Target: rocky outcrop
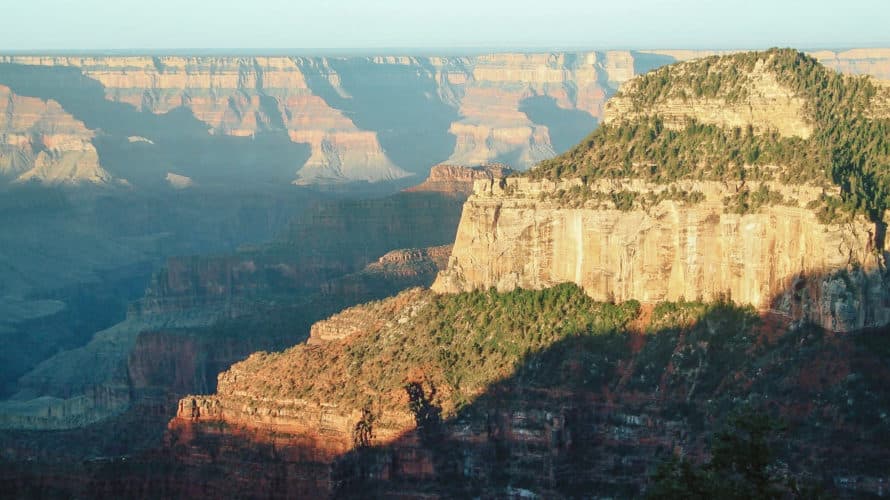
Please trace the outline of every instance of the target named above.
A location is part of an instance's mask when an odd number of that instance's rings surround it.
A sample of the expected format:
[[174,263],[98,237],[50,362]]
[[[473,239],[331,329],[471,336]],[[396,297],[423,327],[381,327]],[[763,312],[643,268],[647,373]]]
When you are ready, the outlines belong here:
[[[439,275],[432,288],[440,294],[496,287],[503,292],[518,287],[538,289],[573,281],[598,300],[639,300],[647,303],[700,297],[710,301],[722,297],[816,323],[833,331],[849,331],[890,323],[890,308],[886,307],[885,247],[875,251],[876,237],[882,228],[863,219],[841,224],[822,224],[806,205],[821,194],[821,189],[787,188],[786,197],[793,204],[766,207],[756,213],[742,215],[729,212],[722,199],[729,194],[721,183],[690,182],[682,186],[687,192],[700,191],[706,200],[691,206],[679,201],[663,201],[651,206],[620,211],[612,202],[589,202],[573,206],[547,195],[572,186],[516,178],[497,183],[478,181],[475,193],[465,205],[448,269]],[[589,190],[656,192],[666,187],[616,182],[590,186]]]
[[[78,69],[87,80],[99,84],[104,99],[168,118],[178,109],[186,109],[216,136],[253,137],[281,134],[284,141],[308,145],[308,159],[298,159],[291,148],[275,143],[294,159],[288,174],[298,185],[400,179],[412,173],[425,175],[431,165],[441,162],[470,165],[501,160],[523,170],[566,149],[584,137],[605,116],[605,102],[624,83],[636,75],[673,61],[703,57],[716,51],[593,51],[534,54],[505,53],[466,57],[192,57],[170,56],[146,57],[1,56],[0,63],[22,67]],[[0,155],[0,167],[27,177],[56,182],[108,182],[109,177],[91,142],[92,131],[60,132],[68,119],[61,110],[48,115],[39,125],[50,129],[49,144],[20,128],[6,139],[8,152]],[[768,106],[788,107],[785,127],[797,128],[795,102],[786,95],[771,93],[771,83],[764,81],[764,107],[744,108],[697,101],[701,118],[740,123],[760,120]],[[819,51],[813,54],[823,63],[837,70],[886,78],[890,73],[887,49],[856,49],[842,52]],[[130,129],[125,135],[143,138],[138,147],[166,146]],[[90,126],[107,133],[114,128],[98,122]],[[23,82],[38,89],[45,81]],[[186,135],[198,132],[185,126],[181,132]],[[20,102],[13,114],[30,106]],[[45,72],[32,78],[51,78]],[[34,139],[38,143],[22,149]]]
[[358,303],[369,298],[385,296],[394,291],[420,285],[431,284],[438,273],[446,267],[451,251],[451,245],[440,246],[418,249],[400,249],[389,252],[360,271],[330,281],[320,286],[322,294],[352,303]]
[[[287,361],[303,354],[323,354],[345,348],[344,340],[354,336],[390,332],[395,325],[406,325],[425,305],[429,292],[414,288],[393,298],[347,309],[313,326],[309,341],[288,351],[289,355],[257,353],[220,375],[215,396],[187,396],[180,401],[176,416],[168,426],[167,448],[178,450],[175,459],[185,467],[196,468],[206,465],[219,466],[222,460],[238,468],[243,457],[271,444],[275,449],[274,462],[282,460],[288,470],[300,471],[281,493],[286,496],[309,486],[319,496],[329,495],[335,486],[330,473],[336,459],[354,448],[356,423],[366,417],[361,407],[341,404],[339,395],[327,401],[321,392],[334,394],[341,387],[342,380],[316,379],[317,384],[326,388],[298,398],[272,396],[273,387],[287,383],[291,377],[301,377],[296,383],[303,386],[304,366],[286,367]],[[405,394],[397,394],[388,404],[401,410],[383,412],[375,422],[373,436],[368,444],[392,442],[404,432],[414,427],[414,417],[408,409]],[[205,447],[210,439],[224,443],[225,451],[217,457],[206,457]],[[244,477],[242,488],[256,488],[256,478]],[[196,482],[207,480],[199,472]]]
[[486,179],[497,179],[506,177],[514,171],[509,166],[498,164],[486,164],[475,167],[466,167],[457,165],[441,164],[432,167],[428,178],[422,184],[403,190],[407,192],[435,192],[457,194],[469,197],[473,192],[473,185],[475,180]]
[[[551,121],[538,121],[524,110],[524,103],[531,98],[549,98],[552,102],[552,110],[576,110],[587,114],[592,120],[588,126],[591,130],[596,119],[601,117],[604,103],[623,81],[633,76],[632,56],[626,52],[590,52],[577,54],[496,54],[478,57],[473,60],[472,71],[465,83],[459,109],[462,118],[451,125],[450,131],[456,138],[455,150],[447,162],[461,164],[476,164],[494,161],[504,161],[524,170],[539,161],[555,155],[554,139],[548,125]],[[581,133],[572,143],[585,134]]]
[[[887,474],[869,466],[890,459],[876,439],[886,423],[873,430],[858,415],[872,403],[853,402],[844,394],[884,391],[879,380],[888,372],[877,351],[855,347],[864,337],[822,335],[810,327],[789,331],[775,321],[760,323],[752,312],[724,304],[687,323],[681,312],[703,307],[692,303],[672,303],[675,318],[648,309],[629,331],[600,335],[573,334],[529,352],[508,372],[482,370],[467,374],[447,354],[462,352],[462,342],[480,342],[472,322],[500,320],[480,305],[491,292],[477,294],[447,340],[436,325],[446,319],[446,300],[416,288],[386,300],[349,308],[313,326],[309,342],[280,353],[258,353],[221,374],[216,395],[184,397],[168,427],[167,444],[177,468],[207,488],[288,496],[311,487],[315,495],[402,496],[508,496],[516,493],[516,481],[522,477],[524,491],[548,497],[572,497],[591,488],[619,496],[639,496],[657,462],[676,453],[694,461],[703,458],[707,445],[704,429],[715,428],[713,419],[744,401],[762,406],[794,423],[781,453],[790,474],[848,493],[878,491]],[[467,393],[465,405],[456,408],[452,402],[468,380],[442,374],[451,370],[488,381],[483,392]],[[816,459],[837,445],[856,447],[856,459],[846,463]],[[439,344],[444,353],[412,352],[426,337]],[[247,470],[230,477],[211,474],[211,470]],[[853,475],[859,480],[841,484],[832,479]],[[266,475],[254,473],[261,463]]]
[[[801,159],[820,146],[803,141],[836,125],[820,105],[822,88],[809,89],[800,81],[834,78],[834,87],[869,85],[868,80],[839,77],[797,51],[774,51],[715,57],[668,66],[628,82],[608,104],[604,126],[567,154],[540,165],[526,178],[508,178],[499,182],[477,181],[464,210],[448,269],[438,277],[432,289],[445,293],[484,289],[544,288],[573,281],[597,300],[638,300],[647,303],[698,297],[708,301],[726,298],[835,331],[854,331],[890,323],[884,210],[873,188],[858,190],[859,177],[851,181],[856,192],[830,179],[832,149],[819,160]],[[741,158],[738,141],[725,148],[696,136],[697,126],[726,144],[743,135],[786,155],[758,163],[760,148]],[[825,200],[852,205],[852,196],[877,207],[866,213],[826,216]],[[863,120],[882,106],[879,88],[868,87],[867,94],[856,98]],[[858,145],[871,162],[882,163],[881,152]],[[819,165],[791,173],[796,162]],[[714,169],[726,173],[724,163],[732,164],[732,175],[714,175]],[[683,148],[698,149],[681,158],[675,153]],[[882,141],[876,128],[866,140]],[[849,106],[840,93],[831,99]],[[874,174],[853,171],[850,176]],[[803,151],[790,152],[802,143]],[[641,137],[659,137],[648,142]]]
[[[99,82],[104,87],[106,99],[127,104],[141,111],[164,114],[181,107],[187,108],[214,133],[240,137],[251,136],[268,131],[286,131],[293,142],[308,143],[311,149],[311,156],[300,172],[298,179],[301,183],[324,181],[363,180],[370,181],[389,180],[407,176],[406,172],[393,165],[383,152],[374,132],[360,130],[341,112],[331,107],[310,90],[296,60],[290,58],[176,57],[6,57],[5,62],[28,65],[80,68],[84,75]],[[295,173],[301,165],[294,165]]]
[[91,141],[95,133],[61,107],[58,102],[16,95],[8,87],[0,85],[0,176],[18,182],[36,181],[48,184],[75,184],[80,183],[105,184],[111,182],[111,176],[100,166],[98,154]]
[[[660,116],[668,127],[682,128],[690,118],[702,123],[729,128],[738,127],[743,129],[750,126],[759,131],[777,130],[784,137],[796,136],[805,139],[811,135],[813,126],[803,115],[804,99],[796,95],[795,91],[779,83],[773,73],[764,70],[762,61],[752,71],[746,74],[744,86],[747,94],[744,99],[729,99],[725,96],[713,97],[697,97],[694,89],[672,89],[676,93],[682,93],[685,97],[665,99],[645,106],[634,102],[634,95],[639,93],[638,80],[632,80],[623,88],[621,93],[610,100],[606,107],[604,123],[613,123],[620,120],[634,121],[642,116]],[[683,79],[683,66],[668,67],[660,71],[674,70],[664,75],[667,79]],[[709,71],[713,74],[719,74],[727,70],[716,63]]]
[[[211,391],[216,388],[215,374],[257,349],[280,349],[306,339],[312,322],[344,306],[385,297],[411,286],[427,286],[446,265],[452,247],[448,245],[428,248],[402,249],[389,252],[359,271],[334,276],[332,265],[343,259],[338,269],[348,270],[352,266],[344,256],[328,255],[328,263],[315,270],[312,256],[303,261],[275,258],[275,252],[218,257],[171,258],[153,278],[143,298],[131,304],[127,320],[96,334],[86,346],[56,354],[25,375],[18,383],[18,392],[10,401],[0,402],[0,429],[74,429],[120,415],[141,402],[146,391],[179,396],[186,392]],[[90,373],[82,373],[82,365],[92,363]],[[247,336],[240,330],[250,325],[251,333]],[[441,216],[454,219],[456,214]]]
[[[453,241],[463,197],[436,193],[403,193],[374,200],[343,200],[318,203],[295,220],[281,238],[263,247],[246,248],[232,255],[170,258],[152,278],[143,296],[130,305],[127,319],[96,334],[75,349],[51,354],[18,381],[12,401],[0,403],[0,428],[71,429],[120,415],[138,402],[127,368],[128,359],[138,350],[140,336],[172,331],[184,332],[180,348],[185,352],[196,348],[195,374],[182,376],[189,380],[214,380],[216,373],[232,362],[258,349],[280,349],[306,339],[312,322],[343,307],[364,301],[382,298],[410,286],[429,285],[447,260],[450,248],[425,248]],[[217,348],[211,340],[191,344],[187,336],[196,331],[211,339],[218,330],[225,338],[236,328],[250,328],[251,334],[238,336],[243,340],[231,345],[232,356],[221,356],[219,362],[206,361]],[[189,366],[190,362],[165,360],[155,356],[158,365]],[[92,366],[88,373],[82,371],[84,365]],[[213,389],[214,381],[201,387]],[[415,248],[390,253],[396,248]]]
[[[540,495],[558,497],[594,490],[618,496],[635,496],[660,454],[703,455],[703,431],[739,401],[751,401],[795,419],[804,451],[792,450],[795,465],[855,447],[858,462],[819,464],[812,469],[843,480],[850,474],[869,484],[860,490],[876,493],[884,478],[866,465],[887,461],[883,348],[860,347],[861,336],[833,336],[805,327],[778,332],[752,330],[756,319],[746,311],[736,316],[724,302],[693,324],[656,328],[641,319],[627,332],[589,335],[571,321],[559,322],[569,336],[557,345],[514,345],[513,337],[536,338],[536,328],[507,328],[510,337],[492,340],[495,334],[472,337],[492,319],[485,300],[534,308],[540,301],[486,292],[449,304],[425,290],[412,290],[393,299],[347,310],[313,327],[309,342],[279,354],[257,353],[220,376],[217,395],[182,398],[169,428],[165,459],[174,471],[157,496],[170,494],[316,496],[369,481],[379,494],[479,496]],[[467,203],[451,262],[434,287],[439,291],[532,288],[573,280],[597,299],[637,298],[647,305],[665,299],[711,299],[731,298],[841,332],[887,323],[883,225],[857,218],[841,223],[823,223],[807,206],[822,195],[824,187],[767,185],[784,199],[740,215],[726,201],[742,187],[719,182],[681,181],[667,187],[632,181],[554,182],[487,178],[476,181],[475,194]],[[272,251],[306,262],[306,283],[329,283],[337,273],[410,279],[428,276],[448,251],[397,251],[363,268],[386,242],[442,230],[440,206],[415,192],[398,200],[348,201],[322,205],[293,227]],[[127,379],[143,390],[155,384],[212,389],[205,365],[193,336],[208,338],[213,334],[163,330],[110,333],[77,355],[54,360],[68,372],[98,359],[97,373],[114,373],[113,383]],[[227,301],[230,295],[254,293],[238,259],[209,267],[187,266],[157,282],[159,292],[144,315]],[[251,321],[229,323],[217,332],[238,337],[263,325],[294,333],[292,325],[263,311]],[[448,370],[485,351],[484,361],[510,359],[487,355],[502,347],[522,360],[470,372]],[[451,82],[438,98],[450,102],[460,96],[460,68],[426,70]],[[37,390],[65,385],[45,367],[28,378]],[[453,325],[467,349],[450,349],[445,335]],[[79,420],[62,420],[67,427],[105,416],[93,407]],[[42,419],[77,406],[73,403],[33,414]],[[371,64],[413,64],[411,58],[388,58]],[[444,322],[444,313],[465,310],[461,321]],[[344,91],[331,71],[326,80],[338,95]],[[410,225],[398,216],[406,207],[419,223]],[[352,235],[350,245],[326,236],[338,232]],[[306,311],[319,314],[326,302],[309,302]],[[627,71],[627,57],[609,63],[618,71]],[[629,204],[612,195],[629,192],[639,195]],[[33,420],[26,424],[51,429],[51,422]],[[825,437],[842,433],[853,437],[840,441]],[[363,216],[352,220],[342,215],[350,211]],[[760,181],[747,181],[746,188],[756,189]],[[98,375],[77,387],[91,387]]]

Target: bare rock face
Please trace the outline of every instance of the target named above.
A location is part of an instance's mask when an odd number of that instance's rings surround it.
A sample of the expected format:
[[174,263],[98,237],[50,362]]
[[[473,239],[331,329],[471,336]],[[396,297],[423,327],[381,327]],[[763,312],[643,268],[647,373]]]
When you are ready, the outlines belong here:
[[[0,63],[35,66],[78,68],[84,76],[101,84],[106,99],[159,115],[184,107],[218,136],[254,137],[265,133],[284,134],[292,142],[309,145],[309,160],[294,161],[292,178],[298,185],[391,180],[422,172],[435,162],[470,165],[499,161],[523,170],[572,146],[608,116],[606,100],[635,75],[674,61],[700,58],[716,51],[593,51],[534,54],[503,53],[468,57],[364,57],[342,58],[308,57],[129,57],[1,56]],[[16,124],[6,134],[0,160],[3,175],[56,182],[84,181],[105,184],[109,179],[91,142],[93,132],[70,127],[71,117],[51,100],[35,130],[32,110],[42,101],[24,97],[1,105]],[[765,76],[759,87],[765,99],[755,107],[692,100],[701,121],[741,124],[760,121],[768,113],[782,118],[775,124],[783,134],[807,136],[808,129],[799,122],[799,103],[779,91]],[[890,78],[888,49],[856,49],[842,52],[821,51],[812,54],[829,67],[844,72]],[[378,102],[394,87],[406,94],[381,107]],[[658,113],[674,116],[678,103],[664,103]],[[427,122],[443,123],[420,135],[411,135],[412,129],[425,127]],[[432,103],[428,114],[412,112],[412,108]],[[390,123],[380,118],[388,112],[400,118]],[[416,145],[417,137],[431,144]],[[418,102],[406,95],[416,93]],[[627,107],[619,101],[612,107]]]
[[[310,90],[295,60],[291,58],[173,57],[6,57],[3,62],[44,66],[72,66],[80,68],[84,75],[102,84],[107,99],[128,104],[142,111],[163,114],[180,107],[186,107],[215,134],[245,137],[272,130],[286,131],[293,142],[308,143],[311,149],[311,157],[296,177],[298,182],[358,180],[374,181],[395,179],[409,175],[386,158],[374,132],[361,130],[339,110],[333,108]],[[302,166],[294,165],[295,172]]]
[[[582,111],[592,118],[600,118],[605,100],[633,71],[633,64],[625,64],[622,71],[615,67],[616,52],[605,56],[600,53],[591,52],[578,54],[496,54],[475,58],[471,73],[463,87],[463,95],[459,102],[461,119],[451,124],[450,132],[456,137],[455,150],[447,162],[461,164],[476,164],[494,161],[506,161],[523,170],[540,161],[554,156],[556,152],[550,130],[546,124],[534,121],[523,109],[523,104],[528,98],[542,97],[552,99],[554,109]],[[607,80],[611,85],[602,86],[601,80]],[[625,52],[627,61],[631,55]]]
[[[842,224],[821,224],[806,204],[821,193],[821,189],[788,188],[787,198],[798,200],[793,204],[767,207],[756,213],[742,215],[727,212],[722,200],[728,193],[722,183],[689,183],[688,190],[702,192],[707,200],[689,207],[678,201],[663,201],[654,206],[622,211],[609,201],[572,206],[546,195],[572,186],[510,178],[500,183],[477,181],[475,194],[466,202],[448,269],[439,275],[432,289],[443,294],[495,287],[502,292],[517,287],[537,289],[573,281],[598,300],[638,300],[648,303],[684,298],[712,300],[722,297],[816,323],[833,331],[848,331],[890,323],[883,253],[887,246],[874,250],[880,227],[864,219]],[[638,192],[664,190],[664,186],[610,184],[606,189],[632,189]]]
[[15,95],[8,87],[0,85],[0,175],[18,182],[35,181],[50,184],[74,184],[83,182],[95,184],[104,184],[111,181],[111,177],[99,164],[98,154],[91,141],[94,135],[85,125],[63,109],[57,102]]
[[432,167],[428,178],[423,183],[405,190],[407,192],[420,192],[425,191],[458,194],[469,196],[473,193],[473,185],[476,180],[485,179],[499,179],[507,176],[514,171],[506,165],[498,164],[486,164],[475,167],[466,167],[458,165],[441,164]]
[[[806,140],[822,125],[822,115],[813,117],[815,98],[788,83],[790,77],[774,69],[780,57],[809,62],[808,71],[826,71],[816,61],[796,53],[774,51],[724,56],[668,66],[628,82],[606,106],[604,130],[559,159],[538,168],[551,174],[549,182],[520,178],[475,182],[475,192],[465,205],[448,270],[440,274],[432,289],[445,293],[482,289],[546,288],[564,282],[575,282],[596,300],[639,300],[645,303],[701,298],[707,301],[726,298],[836,331],[850,331],[886,325],[890,320],[886,258],[888,253],[882,207],[870,213],[834,219],[816,216],[823,199],[848,194],[824,175],[830,169],[822,163],[811,181],[784,174],[786,165],[769,163],[755,180],[747,177],[748,164],[736,163],[737,177],[710,177],[695,168],[726,160],[733,151],[718,159],[656,160],[657,152],[632,157],[611,157],[583,175],[569,172],[587,158],[597,157],[614,144],[623,147],[622,139],[602,139],[606,134],[652,122],[689,142],[685,128],[695,122],[726,131],[772,134],[769,141]],[[884,116],[883,87],[875,86],[861,115]],[[757,191],[768,200],[754,208],[735,209],[733,199]],[[683,172],[670,172],[670,161],[683,161]],[[665,174],[665,178],[647,177],[647,172]]]
[[867,74],[883,80],[890,79],[890,49],[882,48],[860,48],[841,51],[816,51],[810,54],[820,61],[819,62],[840,72],[852,74]]
[[[134,383],[153,365],[171,364],[183,376],[175,379],[175,386],[183,388],[182,381],[202,378],[188,372],[191,368],[210,379],[229,363],[260,348],[282,348],[305,339],[312,321],[345,306],[387,296],[411,286],[428,286],[447,261],[451,246],[423,247],[453,241],[463,198],[435,193],[401,193],[390,197],[372,200],[344,200],[321,203],[294,221],[290,233],[266,247],[247,249],[234,255],[173,257],[153,277],[142,298],[131,303],[126,320],[94,335],[87,345],[50,356],[22,378],[12,401],[0,403],[0,429],[74,429],[122,414],[136,403]],[[182,349],[183,356],[152,349],[152,343],[140,341],[141,336],[173,330],[205,329],[212,333],[214,325],[248,316],[278,305],[289,306],[305,304],[298,315],[307,322],[269,335],[274,326],[238,335],[241,342],[193,345],[186,339],[177,344],[170,335],[170,350]],[[128,374],[128,360],[133,356],[146,358],[134,365],[140,368]],[[291,316],[284,314],[278,322],[293,321]],[[228,345],[231,352],[218,353]],[[400,246],[411,248],[392,251]]]

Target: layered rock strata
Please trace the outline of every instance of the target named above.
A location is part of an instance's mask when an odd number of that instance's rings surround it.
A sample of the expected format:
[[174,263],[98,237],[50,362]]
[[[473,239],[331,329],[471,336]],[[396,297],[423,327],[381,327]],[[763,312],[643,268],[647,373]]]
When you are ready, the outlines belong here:
[[[823,192],[817,188],[771,186],[794,203],[767,207],[755,213],[741,215],[727,211],[723,199],[728,194],[723,183],[683,182],[684,190],[703,193],[705,200],[692,206],[680,201],[664,200],[652,206],[621,210],[610,200],[569,205],[549,195],[573,186],[515,178],[498,183],[477,180],[475,194],[466,202],[448,269],[438,276],[432,290],[445,294],[494,287],[503,292],[518,287],[538,289],[573,281],[598,300],[639,300],[649,303],[683,298],[713,300],[722,297],[818,324],[833,331],[849,331],[890,323],[883,253],[889,250],[876,236],[882,231],[880,225],[861,218],[849,223],[824,224],[805,206]],[[643,193],[663,191],[665,186],[615,182],[582,188],[578,181],[575,189],[609,192],[627,190]]]
[[57,101],[18,96],[9,88],[0,84],[0,176],[17,182],[40,181],[51,184],[69,184],[83,182],[95,184],[105,184],[111,181],[111,176],[100,166],[98,153],[92,142],[94,131],[90,130],[80,121],[64,110]]
[[[864,337],[822,335],[812,328],[789,331],[776,322],[759,323],[752,312],[723,305],[695,321],[672,326],[650,310],[637,319],[630,331],[601,335],[575,334],[527,353],[522,362],[503,373],[487,370],[479,375],[489,382],[481,393],[472,393],[463,407],[452,402],[466,379],[446,375],[461,366],[449,364],[448,352],[403,355],[397,350],[424,344],[418,337],[437,338],[436,323],[446,318],[430,291],[413,289],[386,300],[349,308],[313,326],[309,342],[280,353],[257,353],[220,376],[217,394],[187,397],[180,401],[177,414],[168,426],[167,445],[177,470],[202,487],[285,497],[309,490],[319,496],[466,496],[473,493],[494,496],[533,494],[560,499],[593,490],[619,496],[640,495],[655,464],[674,453],[699,461],[707,445],[703,430],[714,423],[695,415],[718,416],[743,400],[760,404],[794,423],[793,446],[782,447],[790,463],[788,473],[827,485],[835,492],[878,492],[886,474],[868,466],[890,459],[877,440],[887,423],[866,424],[861,411],[876,417],[887,402],[864,395],[865,388],[883,393],[879,380],[887,371],[880,354],[861,346]],[[837,445],[857,448],[857,459],[848,463],[817,459]],[[477,305],[453,331],[472,330],[472,316],[492,314]],[[848,400],[849,390],[875,403],[879,409],[867,410],[871,402]],[[409,396],[412,383],[423,392],[420,404]],[[245,470],[239,475],[219,477],[211,470]],[[456,333],[454,349],[475,338]]]
[[[77,68],[87,80],[99,83],[106,99],[161,116],[185,108],[217,136],[256,137],[265,134],[285,134],[290,141],[310,146],[305,164],[295,160],[291,175],[300,184],[399,179],[410,172],[424,174],[436,160],[468,165],[501,160],[522,169],[555,155],[587,134],[604,116],[606,100],[626,81],[643,72],[674,61],[702,57],[715,51],[594,51],[573,53],[525,54],[496,54],[468,57],[380,57],[362,58],[288,57],[143,57],[1,56],[0,63],[39,68]],[[92,143],[93,131],[61,132],[68,120],[60,109],[39,122],[48,133],[30,134],[27,127],[15,127],[7,137],[6,171],[49,182],[108,182]],[[842,52],[821,51],[813,54],[825,64],[840,71],[889,78],[887,49],[856,49]],[[734,114],[736,122],[760,118],[764,109],[731,108],[722,112]],[[28,116],[29,103],[10,101],[6,111],[15,118],[20,110]],[[782,95],[773,95],[792,115],[796,104]],[[698,112],[705,118],[722,111],[704,104]],[[401,100],[385,94],[387,88],[401,88],[404,95]],[[143,145],[155,145],[150,138],[134,136]],[[389,113],[399,121],[387,120],[380,113]],[[46,82],[31,82],[36,89]]]
[[405,190],[407,192],[421,192],[421,191],[446,193],[465,196],[470,196],[473,192],[474,181],[488,179],[498,179],[506,177],[514,171],[510,167],[500,164],[486,164],[475,167],[466,167],[457,165],[442,164],[431,167],[429,176],[423,183]]
[[[761,62],[752,71],[745,75],[746,81],[744,85],[748,94],[745,99],[734,100],[723,97],[696,97],[692,89],[684,90],[687,95],[679,99],[666,99],[644,106],[635,105],[634,96],[640,92],[637,85],[641,80],[632,80],[623,88],[621,93],[610,100],[605,112],[604,123],[613,123],[621,120],[632,121],[644,116],[660,116],[668,127],[683,128],[689,119],[729,128],[735,127],[744,128],[750,126],[759,131],[777,130],[781,136],[807,138],[812,134],[812,124],[806,119],[803,111],[805,100],[796,95],[795,91],[779,83],[773,73],[764,70]],[[682,66],[677,66],[676,74],[669,78],[683,78]],[[711,72],[718,73],[723,69],[715,67]]]
[[[820,144],[806,139],[836,125],[825,122],[822,96],[805,87],[807,79],[834,79],[835,87],[872,85],[868,80],[838,77],[800,53],[777,51],[732,55],[669,66],[628,82],[606,107],[605,126],[567,154],[541,165],[526,178],[476,182],[474,194],[465,205],[448,270],[440,274],[432,289],[445,293],[483,289],[546,288],[562,282],[575,282],[598,300],[638,300],[649,303],[685,298],[730,299],[838,332],[882,326],[890,322],[884,209],[832,218],[824,216],[825,199],[837,204],[854,195],[882,207],[877,188],[858,189],[865,180],[839,178],[843,166],[829,163],[836,150],[815,159],[800,160]],[[861,107],[861,120],[882,120],[884,109],[883,87],[877,84],[857,99],[833,96],[833,106]],[[750,141],[764,141],[743,159],[739,153],[742,134]],[[860,146],[874,163],[883,161],[880,151]],[[762,160],[760,148],[778,150],[777,159]],[[867,140],[881,142],[878,126]],[[714,138],[701,140],[697,127]],[[699,148],[695,153],[678,153],[681,148]],[[804,171],[795,162],[815,163]]]

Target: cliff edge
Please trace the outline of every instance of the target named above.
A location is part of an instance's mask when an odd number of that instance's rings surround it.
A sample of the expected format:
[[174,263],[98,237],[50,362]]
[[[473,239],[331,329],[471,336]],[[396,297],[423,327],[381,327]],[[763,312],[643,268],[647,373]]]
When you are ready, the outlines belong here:
[[781,314],[795,321],[810,321],[832,331],[851,331],[890,323],[885,232],[888,152],[882,86],[865,77],[841,76],[795,50],[776,50],[719,56],[668,66],[628,82],[607,106],[605,124],[568,153],[541,163],[524,176],[497,183],[480,181],[465,206],[448,269],[438,276],[432,290],[445,294],[480,289],[544,288],[562,282],[575,282],[596,300],[638,300],[648,303],[685,298],[710,300],[727,298]]

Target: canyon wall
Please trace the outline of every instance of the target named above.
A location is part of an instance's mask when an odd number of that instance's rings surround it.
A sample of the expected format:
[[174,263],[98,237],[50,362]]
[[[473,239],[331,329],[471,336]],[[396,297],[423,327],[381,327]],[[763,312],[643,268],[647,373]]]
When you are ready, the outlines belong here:
[[16,392],[15,381],[45,359],[64,351],[85,345],[94,334],[126,319],[127,303],[141,298],[152,276],[171,255],[227,254],[244,244],[271,240],[292,218],[321,197],[289,185],[236,192],[229,190],[214,191],[198,187],[188,192],[168,190],[146,192],[88,186],[43,187],[28,182],[0,192],[0,328],[0,339],[5,347],[0,353],[0,393],[4,398]]
[[[858,85],[866,80],[843,79],[798,52],[774,50],[763,53],[739,54],[674,64],[627,82],[605,108],[604,126],[566,155],[540,165],[528,177],[476,182],[475,192],[466,203],[448,270],[439,275],[432,289],[446,293],[485,289],[544,288],[572,281],[597,300],[639,300],[645,303],[700,298],[709,301],[725,298],[838,332],[880,327],[889,323],[886,224],[883,206],[865,214],[831,217],[823,206],[827,200],[840,204],[850,193],[837,178],[840,166],[825,159],[849,146],[836,146],[822,158],[803,158],[821,146],[809,137],[837,124],[825,124],[819,84],[807,90],[790,68],[808,75]],[[885,106],[880,83],[859,100],[861,119],[881,119]],[[740,144],[731,137],[768,137],[744,159],[739,156]],[[699,138],[693,122],[727,148]],[[854,98],[839,94],[832,99],[852,108]],[[782,153],[765,160],[760,152],[772,146]],[[815,166],[808,180],[802,172],[796,162]],[[884,162],[879,153],[868,151],[874,163]],[[882,141],[877,130],[867,140]],[[880,195],[868,194],[880,204]]]
[[[488,349],[472,321],[501,321],[497,314],[479,304],[497,302],[529,307],[520,294],[479,293],[463,304],[473,304],[452,328],[439,325],[453,301],[418,288],[385,300],[352,307],[313,325],[308,343],[277,353],[256,353],[220,375],[217,394],[184,397],[168,427],[165,454],[188,485],[201,485],[202,490],[285,497],[302,494],[354,497],[400,495],[407,498],[484,496],[505,497],[536,494],[550,498],[574,497],[590,492],[619,497],[640,496],[657,462],[677,454],[696,462],[705,456],[708,430],[744,401],[793,422],[780,452],[788,473],[845,495],[880,491],[887,472],[873,466],[889,459],[880,434],[887,424],[875,420],[886,404],[881,378],[887,374],[883,351],[866,347],[878,335],[825,335],[812,326],[788,330],[782,322],[758,320],[755,312],[724,303],[708,309],[696,302],[674,303],[667,313],[647,308],[624,332],[575,333],[526,351],[519,362],[495,370],[503,351],[490,352],[470,373],[460,370],[468,349]],[[841,447],[854,447],[858,452],[848,461],[818,459]],[[536,338],[514,330],[509,343]],[[571,322],[572,312],[555,313],[558,323]],[[214,470],[244,471],[230,475],[213,474]],[[524,292],[545,301],[546,292]],[[708,310],[695,320],[686,313]],[[446,353],[459,353],[457,363]]]
[[97,151],[92,142],[94,131],[90,130],[80,121],[64,110],[58,102],[16,95],[7,87],[0,84],[0,176],[20,183],[34,179],[52,183],[86,182],[96,184],[103,184],[110,181],[110,175],[101,168]]
[[885,272],[883,240],[875,237],[883,230],[875,223],[860,219],[847,223],[823,224],[806,205],[821,195],[823,189],[772,185],[769,189],[780,192],[789,203],[765,207],[755,213],[739,214],[728,211],[723,198],[729,194],[724,183],[688,181],[680,186],[683,191],[703,193],[705,200],[692,204],[667,199],[651,206],[620,210],[611,200],[572,203],[556,198],[560,190],[582,189],[607,193],[625,190],[642,193],[663,191],[666,187],[634,181],[613,181],[582,187],[579,181],[550,182],[513,178],[500,182],[477,181],[475,193],[465,205],[448,269],[439,275],[432,289],[445,294],[494,287],[503,292],[517,287],[538,289],[573,281],[598,300],[639,300],[647,304],[683,298],[713,300],[723,297],[815,323],[833,331],[850,331],[890,323]]
[[[179,290],[155,290],[130,310],[130,318],[96,334],[86,346],[58,354],[40,364],[19,380],[17,393],[7,401],[0,402],[0,429],[55,430],[78,429],[106,420],[117,418],[156,400],[171,402],[189,392],[214,392],[217,374],[254,351],[282,349],[305,340],[314,321],[352,304],[385,297],[411,286],[428,285],[447,262],[451,246],[423,249],[402,249],[389,252],[360,271],[329,279],[316,286],[316,293],[285,298],[281,286],[254,275],[251,280],[252,294],[229,287],[225,293],[210,297],[189,287]],[[188,274],[204,288],[214,288],[220,271],[214,269],[226,261],[210,261],[209,265],[196,265]],[[87,363],[92,367],[87,372],[82,369]],[[160,404],[160,411],[171,411]],[[191,274],[202,268],[203,274]]]
[[[460,57],[368,57],[0,56],[0,86],[5,86],[7,116],[0,162],[0,173],[11,180],[35,180],[47,183],[87,182],[108,184],[163,183],[169,178],[190,183],[210,182],[223,174],[243,179],[310,184],[397,180],[414,173],[425,177],[431,166],[443,162],[467,165],[501,161],[521,170],[570,148],[602,121],[606,100],[631,77],[670,62],[708,55],[714,51],[591,51],[574,53],[500,54]],[[841,71],[887,77],[890,73],[890,57],[886,49],[859,49],[840,52],[821,51],[813,54],[826,65]],[[218,151],[229,148],[242,153],[221,156]]]
[[[382,298],[410,286],[429,285],[446,263],[452,242],[460,216],[467,180],[475,170],[456,168],[451,172],[457,180],[449,185],[457,190],[429,192],[424,188],[379,199],[319,201],[292,220],[277,238],[267,244],[246,246],[234,254],[172,257],[153,275],[142,296],[130,304],[126,319],[61,352],[53,352],[20,375],[9,400],[0,403],[0,429],[73,429],[121,414],[140,403],[142,389],[133,384],[151,377],[133,375],[133,365],[142,373],[149,362],[132,363],[133,357],[153,359],[161,366],[190,367],[192,372],[176,376],[156,374],[155,378],[174,381],[177,388],[182,380],[205,380],[189,390],[214,390],[216,374],[231,363],[256,350],[284,348],[306,339],[311,324],[325,315],[361,301]],[[163,335],[173,354],[151,349],[153,335]],[[81,368],[87,363],[93,367],[87,374]]]

